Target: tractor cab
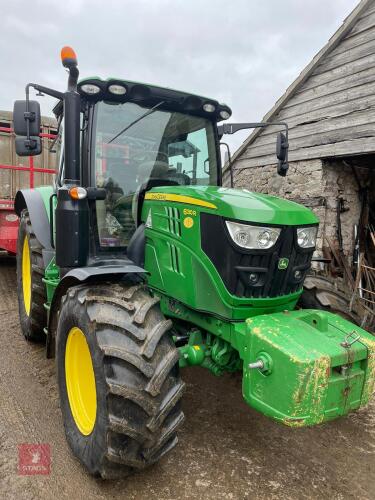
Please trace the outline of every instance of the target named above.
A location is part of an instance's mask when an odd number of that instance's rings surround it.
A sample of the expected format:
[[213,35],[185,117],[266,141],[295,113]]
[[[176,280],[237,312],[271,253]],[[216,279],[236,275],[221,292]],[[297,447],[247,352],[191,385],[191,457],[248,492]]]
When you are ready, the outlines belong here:
[[[221,169],[216,126],[217,115],[204,111],[203,104],[196,110],[194,116],[183,109],[190,99],[184,95],[168,101],[166,96],[143,100],[139,98],[132,100],[134,93],[130,84],[124,81],[121,87],[117,80],[116,90],[122,89],[124,97],[120,100],[108,92],[95,102],[85,97],[84,90],[102,87],[114,88],[111,79],[107,82],[97,81],[96,87],[90,79],[90,85],[84,83],[79,86],[79,90],[88,109],[88,129],[91,135],[89,162],[90,178],[88,184],[107,191],[105,199],[96,201],[95,208],[98,231],[97,240],[100,249],[126,247],[140,222],[139,215],[145,192],[153,187],[170,185],[183,186],[221,185]],[[144,93],[151,92],[159,93],[157,88],[144,86]],[[210,102],[211,106],[217,108],[219,104]],[[141,85],[137,84],[136,89],[140,92]],[[203,98],[197,98],[201,103],[205,102]],[[173,97],[177,92],[171,91]]]
[[[63,145],[59,173],[49,207],[50,245],[54,250],[55,261],[62,275],[71,269],[102,264],[109,260],[126,258],[129,253],[138,265],[143,263],[144,232],[136,230],[142,225],[142,212],[145,195],[152,188],[171,186],[190,188],[201,186],[221,187],[222,183],[222,170],[220,152],[220,139],[224,133],[233,133],[241,129],[269,125],[265,123],[246,123],[223,126],[217,124],[233,114],[228,106],[212,99],[172,89],[118,79],[87,78],[78,82],[77,60],[73,50],[66,46],[62,52],[62,62],[69,72],[68,90],[64,93],[35,84],[28,84],[26,88],[26,101],[16,101],[14,111],[15,118],[16,146],[19,156],[41,154],[38,126],[40,119],[39,102],[29,100],[30,88],[57,98],[58,102],[54,109],[60,132],[64,132]],[[278,172],[285,176],[287,168],[287,125],[279,124],[286,127],[286,135],[279,133],[277,141]],[[56,204],[56,214],[52,213]]]

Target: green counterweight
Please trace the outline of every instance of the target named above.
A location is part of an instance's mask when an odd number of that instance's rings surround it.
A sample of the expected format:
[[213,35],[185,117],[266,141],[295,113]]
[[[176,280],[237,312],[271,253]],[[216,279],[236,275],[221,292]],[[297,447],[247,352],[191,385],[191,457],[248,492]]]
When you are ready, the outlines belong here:
[[[375,372],[375,340],[373,336],[343,319],[328,312],[309,310],[300,310],[292,312],[258,316],[247,320],[247,328],[244,363],[243,394],[245,399],[251,406],[265,414],[287,425],[299,427],[316,424],[330,420],[366,405],[374,390]],[[267,372],[250,365],[266,356],[272,361],[272,368]]]

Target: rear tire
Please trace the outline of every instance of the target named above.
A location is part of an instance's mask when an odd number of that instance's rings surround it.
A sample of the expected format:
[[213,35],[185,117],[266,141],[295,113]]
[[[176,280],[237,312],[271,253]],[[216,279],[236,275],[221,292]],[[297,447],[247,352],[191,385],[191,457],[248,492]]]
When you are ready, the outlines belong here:
[[316,275],[318,276],[308,276],[305,281],[304,286],[304,290],[298,302],[298,306],[304,309],[318,309],[328,311],[337,314],[346,319],[360,326],[361,322],[361,317],[354,307],[350,312],[350,298],[349,293],[345,293],[345,289],[339,286],[338,281],[334,279]]
[[43,329],[46,325],[47,320],[47,316],[44,304],[46,301],[46,290],[45,285],[42,280],[44,276],[44,266],[42,254],[42,248],[33,231],[28,211],[24,210],[21,214],[18,234],[16,263],[17,261],[17,290],[19,310],[19,317],[22,332],[27,341],[41,341],[46,339]]
[[[179,355],[170,335],[171,321],[165,319],[160,311],[158,299],[152,297],[144,286],[127,286],[123,284],[101,284],[94,286],[79,286],[70,289],[62,300],[57,329],[57,368],[61,407],[67,440],[74,454],[91,474],[104,478],[123,477],[135,470],[142,469],[156,462],[178,443],[176,432],[184,418],[180,401],[184,387],[179,375],[178,363]],[[88,410],[78,408],[72,395],[72,387],[78,387],[83,379],[72,380],[70,367],[75,361],[70,358],[70,336],[77,328],[83,333],[91,359],[94,376],[94,387],[83,384],[83,392],[89,401]],[[84,429],[85,420],[76,415],[88,416],[93,411],[90,401],[96,396],[96,405],[91,425]],[[78,365],[77,374],[85,374],[82,364]],[[86,382],[91,376],[87,370]],[[80,361],[84,356],[77,355]]]

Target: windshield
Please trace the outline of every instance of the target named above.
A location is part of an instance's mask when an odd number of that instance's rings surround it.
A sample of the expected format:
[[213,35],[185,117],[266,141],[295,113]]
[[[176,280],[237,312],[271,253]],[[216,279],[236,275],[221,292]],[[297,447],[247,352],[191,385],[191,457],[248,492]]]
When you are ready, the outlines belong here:
[[152,109],[133,103],[121,103],[99,102],[96,109],[95,142],[95,181],[97,187],[104,187],[107,191],[106,201],[96,201],[96,206],[100,245],[104,247],[113,246],[126,246],[135,229],[135,217],[137,194],[148,183],[158,185],[218,185],[218,172],[214,128],[212,122],[204,118],[170,111],[159,110],[157,106]]

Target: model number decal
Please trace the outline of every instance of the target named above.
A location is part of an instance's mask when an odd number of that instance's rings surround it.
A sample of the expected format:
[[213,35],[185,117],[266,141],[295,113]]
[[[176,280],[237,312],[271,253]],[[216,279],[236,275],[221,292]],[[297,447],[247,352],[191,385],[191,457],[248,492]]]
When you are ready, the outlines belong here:
[[184,215],[196,216],[197,214],[196,210],[188,209],[184,209],[183,212]]

